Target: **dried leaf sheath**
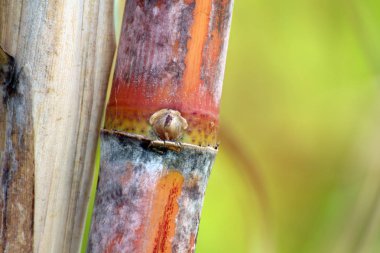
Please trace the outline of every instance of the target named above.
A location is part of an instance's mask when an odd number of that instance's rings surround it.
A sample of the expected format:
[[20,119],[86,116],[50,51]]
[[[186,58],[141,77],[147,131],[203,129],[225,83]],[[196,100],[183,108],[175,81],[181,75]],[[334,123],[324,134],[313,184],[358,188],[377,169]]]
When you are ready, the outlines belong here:
[[[202,204],[209,174],[216,154],[219,106],[232,7],[232,0],[209,0],[155,1],[129,0],[126,5],[116,68],[110,99],[107,109],[105,127],[101,139],[101,167],[88,248],[88,252],[130,252],[145,253],[194,252]],[[164,108],[179,111],[187,121],[180,147],[173,142],[160,142],[149,121],[152,115]]]
[[[83,231],[94,162],[95,151],[104,103],[107,82],[114,52],[113,19],[113,1],[94,0],[36,1],[18,1],[0,0],[0,47],[15,58],[19,80],[18,85],[7,82],[1,88],[7,96],[0,96],[0,104],[6,101],[7,106],[0,109],[0,134],[0,176],[2,180],[2,186],[0,190],[0,252],[78,252]],[[0,53],[0,65],[6,57]],[[0,66],[1,73],[10,71]],[[4,79],[0,75],[0,87]]]

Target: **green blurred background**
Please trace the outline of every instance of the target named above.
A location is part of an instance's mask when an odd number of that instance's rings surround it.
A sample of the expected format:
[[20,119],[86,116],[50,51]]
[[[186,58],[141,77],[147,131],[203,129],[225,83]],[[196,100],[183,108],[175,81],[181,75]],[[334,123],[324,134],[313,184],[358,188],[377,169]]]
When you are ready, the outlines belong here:
[[211,176],[206,196],[199,234],[197,253],[216,253],[277,252],[282,253],[327,252],[347,253],[352,252],[380,252],[380,75],[380,1],[320,0],[309,1],[301,0],[236,0],[234,10],[221,109],[222,128],[221,139],[221,150]]
[[[337,253],[380,252],[380,79],[380,1],[342,0],[236,0],[234,10],[221,109],[222,130],[220,152],[211,176],[205,199],[197,245],[197,253],[232,253],[261,252],[291,253],[332,252]],[[116,27],[120,27],[121,6],[123,1],[118,1]]]

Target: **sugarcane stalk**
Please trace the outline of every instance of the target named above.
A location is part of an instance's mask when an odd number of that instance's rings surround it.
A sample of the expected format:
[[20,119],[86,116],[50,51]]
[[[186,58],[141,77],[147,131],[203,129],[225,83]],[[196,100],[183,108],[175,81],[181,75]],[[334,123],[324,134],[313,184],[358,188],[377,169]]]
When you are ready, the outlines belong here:
[[101,134],[101,154],[99,179],[87,252],[152,252],[156,253],[177,252],[194,252],[203,200],[209,175],[218,149],[219,108],[232,10],[232,0],[203,0],[157,1],[128,0],[125,9],[114,77],[110,96],[106,111],[105,124]]

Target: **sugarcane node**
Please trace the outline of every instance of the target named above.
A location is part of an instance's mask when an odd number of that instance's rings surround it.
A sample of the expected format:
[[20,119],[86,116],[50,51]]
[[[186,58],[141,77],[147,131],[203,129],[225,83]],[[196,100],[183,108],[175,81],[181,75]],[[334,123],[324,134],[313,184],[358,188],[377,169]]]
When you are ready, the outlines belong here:
[[186,119],[182,117],[180,112],[176,110],[168,109],[161,109],[150,116],[149,122],[152,127],[155,134],[158,138],[164,141],[169,141],[174,142],[179,140],[183,135],[188,126]]

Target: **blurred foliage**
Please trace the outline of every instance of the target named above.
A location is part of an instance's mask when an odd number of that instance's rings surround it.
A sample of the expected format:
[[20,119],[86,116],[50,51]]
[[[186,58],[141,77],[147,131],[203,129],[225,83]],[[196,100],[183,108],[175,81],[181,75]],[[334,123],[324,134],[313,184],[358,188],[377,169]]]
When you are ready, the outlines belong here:
[[[313,0],[309,1],[297,0],[236,0],[234,10],[221,111],[222,126],[221,139],[221,148],[209,182],[201,221],[196,253],[244,253],[248,252],[309,253],[325,252],[344,253],[365,253],[380,252],[380,102],[380,2],[373,0]],[[116,27],[120,26],[121,7],[117,9]]]
[[[197,253],[246,252],[279,252],[283,253],[308,252],[380,252],[380,132],[379,74],[380,60],[380,1],[308,1],[294,0],[286,1],[238,0],[235,4],[223,94],[221,114],[223,128],[221,150],[212,174],[206,195],[197,248]],[[240,148],[255,166],[248,166],[242,162],[242,153],[228,147],[230,141],[225,142],[226,135],[232,135]],[[263,195],[267,200],[266,208],[253,201]],[[264,189],[260,193],[251,186],[259,179]],[[246,171],[255,170],[255,175]]]

